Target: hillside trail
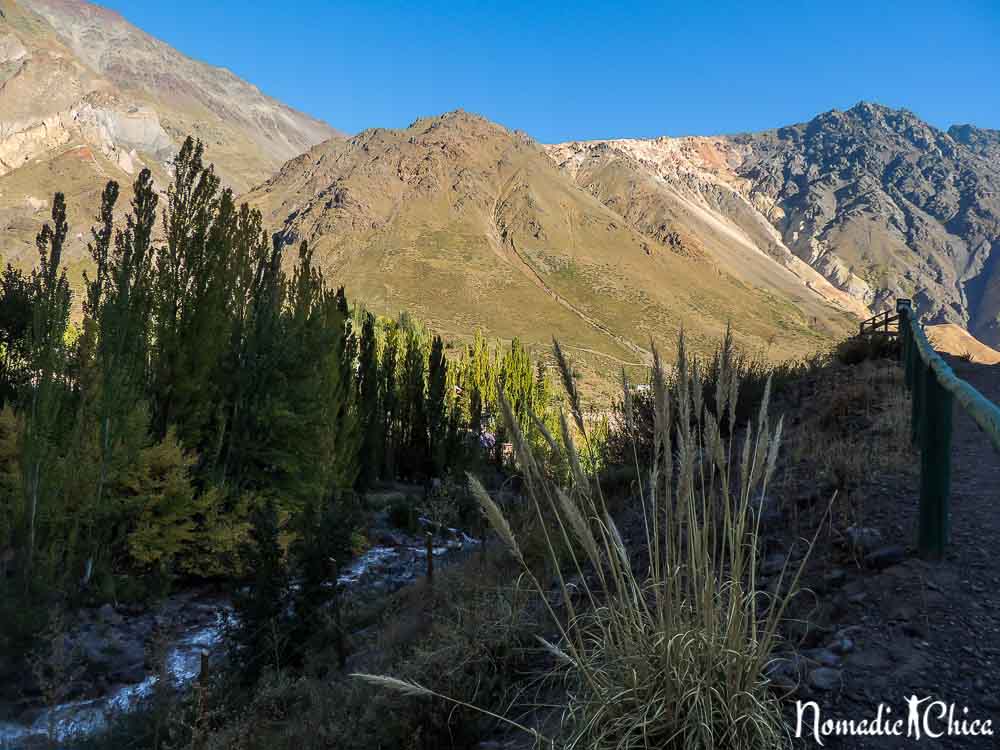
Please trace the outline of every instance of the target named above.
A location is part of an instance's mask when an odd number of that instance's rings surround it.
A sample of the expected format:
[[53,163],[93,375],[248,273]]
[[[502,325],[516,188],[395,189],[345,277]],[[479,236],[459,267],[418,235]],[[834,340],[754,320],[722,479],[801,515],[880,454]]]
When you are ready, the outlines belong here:
[[582,310],[550,286],[542,276],[517,248],[504,219],[503,211],[509,196],[518,183],[520,172],[516,172],[508,180],[495,199],[492,209],[491,239],[494,251],[501,259],[510,262],[533,284],[557,303],[588,325],[623,348],[637,355],[647,364],[652,361],[652,353],[625,337],[613,331],[610,327]]
[[[863,720],[875,716],[880,703],[892,708],[891,719],[909,719],[907,700],[911,695],[955,705],[955,720],[992,720],[994,736],[946,735],[938,738],[905,736],[825,737],[823,746],[859,750],[890,748],[1000,748],[1000,547],[1000,455],[970,417],[956,404],[953,420],[951,538],[942,562],[921,561],[915,549],[919,504],[918,480],[914,478],[910,487],[875,489],[868,501],[880,507],[867,519],[894,544],[906,545],[905,559],[878,572],[857,570],[836,598],[836,627],[856,644],[856,650],[844,657],[841,688],[831,694],[810,697],[825,704],[822,718]],[[1000,404],[1000,368],[945,356],[954,371],[992,401]],[[814,737],[795,741],[800,747],[817,747]]]

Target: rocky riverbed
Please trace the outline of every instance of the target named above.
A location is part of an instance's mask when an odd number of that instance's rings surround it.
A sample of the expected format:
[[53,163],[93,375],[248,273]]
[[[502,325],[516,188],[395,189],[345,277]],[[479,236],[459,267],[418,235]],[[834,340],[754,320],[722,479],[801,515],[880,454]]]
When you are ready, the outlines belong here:
[[[233,615],[229,599],[217,591],[205,588],[177,592],[149,611],[107,604],[97,609],[81,611],[66,636],[66,650],[83,669],[79,679],[66,686],[66,699],[48,708],[38,695],[27,695],[22,702],[0,706],[0,716],[11,717],[0,721],[0,749],[23,750],[50,742],[67,743],[74,739],[104,731],[115,717],[138,708],[150,696],[159,679],[154,668],[158,649],[162,656],[163,674],[177,691],[186,689],[198,677],[203,652],[216,664],[225,657],[225,621]],[[346,594],[387,595],[426,574],[427,548],[424,536],[383,529],[374,538],[377,543],[340,570],[338,582]],[[446,562],[480,543],[454,528],[435,535],[431,550],[436,561]]]

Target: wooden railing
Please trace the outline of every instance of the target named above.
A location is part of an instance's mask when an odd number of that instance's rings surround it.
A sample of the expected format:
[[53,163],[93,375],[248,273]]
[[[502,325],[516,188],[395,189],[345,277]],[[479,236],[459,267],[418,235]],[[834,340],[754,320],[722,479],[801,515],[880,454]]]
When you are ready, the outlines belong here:
[[956,401],[983,431],[996,449],[1000,452],[1000,408],[955,374],[951,368],[932,347],[908,299],[898,299],[896,307],[902,359],[905,370],[905,381],[912,394],[911,426],[913,442],[919,446],[921,454],[919,525],[918,544],[921,555],[932,559],[941,557],[949,536],[952,420],[953,408]]
[[898,337],[899,327],[900,315],[891,311],[886,311],[864,321],[860,325],[859,337],[864,337],[879,333],[886,335],[892,338]]

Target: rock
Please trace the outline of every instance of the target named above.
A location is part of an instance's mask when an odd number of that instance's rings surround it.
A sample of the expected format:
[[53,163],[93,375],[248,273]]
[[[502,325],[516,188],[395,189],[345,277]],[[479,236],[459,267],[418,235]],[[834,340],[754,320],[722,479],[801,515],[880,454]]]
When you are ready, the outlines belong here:
[[826,692],[832,691],[841,686],[841,674],[840,670],[827,667],[820,667],[809,673],[809,685],[815,689]]
[[914,638],[923,639],[927,637],[927,629],[918,621],[908,621],[903,624],[901,628],[904,634]]
[[28,56],[28,51],[16,36],[9,33],[0,35],[0,63],[11,63],[19,61]]
[[842,569],[836,568],[825,575],[823,579],[824,586],[828,591],[842,586],[846,578],[846,572]]
[[845,637],[841,637],[831,642],[827,647],[832,653],[839,655],[843,655],[851,653],[855,647],[855,643],[851,638]]
[[771,680],[784,679],[794,683],[798,682],[804,674],[806,665],[805,661],[801,655],[797,653],[793,653],[780,658],[776,658],[767,664],[765,668],[765,673]]
[[882,542],[882,534],[878,529],[871,527],[850,526],[846,531],[849,543],[852,549],[862,554],[868,554],[877,548]]
[[402,535],[396,532],[387,530],[381,532],[378,536],[376,542],[379,546],[394,547],[403,547],[406,543]]
[[835,653],[831,650],[825,649],[812,649],[807,651],[803,654],[806,658],[824,667],[834,667],[840,665],[840,656]]
[[782,553],[778,552],[767,556],[761,565],[761,573],[766,576],[777,574],[784,568],[787,557]]
[[108,603],[101,606],[97,613],[97,619],[102,623],[108,625],[121,625],[124,619],[118,614],[110,603]]
[[868,567],[878,570],[881,570],[900,563],[904,560],[906,555],[905,548],[899,545],[884,547],[869,553],[864,558],[864,564]]
[[917,609],[912,605],[904,603],[899,603],[890,610],[888,617],[889,620],[900,621],[909,621],[916,617],[917,613]]
[[830,639],[832,632],[832,628],[821,625],[819,622],[813,621],[792,620],[787,623],[788,636],[794,642],[799,644],[805,648],[814,648]]
[[142,682],[146,676],[146,672],[143,664],[134,664],[111,672],[109,675],[110,681],[125,684],[133,684]]

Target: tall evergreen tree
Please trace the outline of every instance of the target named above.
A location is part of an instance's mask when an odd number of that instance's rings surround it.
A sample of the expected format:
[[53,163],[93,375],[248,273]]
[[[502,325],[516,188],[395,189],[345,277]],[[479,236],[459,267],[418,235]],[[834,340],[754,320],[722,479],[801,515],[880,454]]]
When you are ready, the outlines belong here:
[[[58,508],[54,507],[58,494],[58,442],[69,408],[64,378],[68,360],[66,337],[71,304],[71,292],[61,261],[63,246],[68,233],[64,194],[55,193],[51,215],[52,224],[45,224],[35,240],[39,255],[39,265],[30,278],[32,320],[28,342],[28,367],[30,383],[22,455],[22,474],[25,482],[24,499],[19,521],[27,530],[25,572],[30,576],[34,570],[41,532],[45,531],[46,521],[57,521]],[[56,569],[59,551],[53,549],[48,561],[50,572]]]
[[359,461],[359,486],[364,489],[370,488],[378,477],[382,459],[381,452],[384,441],[384,422],[379,410],[380,380],[375,316],[368,312],[364,312],[360,339],[357,381],[358,411],[362,440]]
[[439,476],[444,473],[447,455],[447,402],[448,364],[444,354],[443,342],[440,336],[434,336],[428,363],[426,409],[428,432],[427,436],[428,448],[434,473]]

